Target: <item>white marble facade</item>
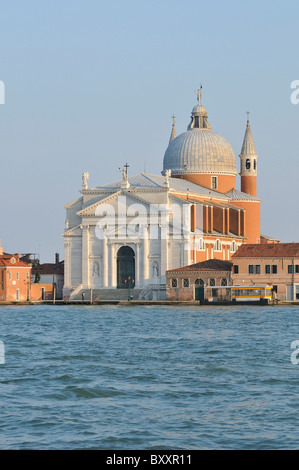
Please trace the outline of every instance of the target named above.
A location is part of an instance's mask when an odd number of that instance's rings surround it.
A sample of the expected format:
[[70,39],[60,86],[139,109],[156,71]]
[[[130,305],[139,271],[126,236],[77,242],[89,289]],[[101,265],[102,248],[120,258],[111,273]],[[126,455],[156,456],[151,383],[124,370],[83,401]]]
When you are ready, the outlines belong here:
[[[165,176],[140,174],[127,179],[125,174],[122,180],[93,189],[88,189],[86,179],[84,178],[80,198],[65,206],[66,212],[66,220],[64,236],[64,260],[65,266],[64,295],[68,295],[78,289],[116,289],[118,285],[117,260],[119,248],[126,246],[132,248],[135,258],[135,287],[141,289],[153,284],[162,285],[166,282],[166,270],[190,264],[189,236],[190,224],[188,209],[190,205],[187,201],[175,196],[179,192],[184,196],[194,189],[198,193],[198,186],[186,181]],[[182,217],[178,223],[174,222],[173,206],[181,211]],[[176,224],[177,228],[174,236],[170,233]]]

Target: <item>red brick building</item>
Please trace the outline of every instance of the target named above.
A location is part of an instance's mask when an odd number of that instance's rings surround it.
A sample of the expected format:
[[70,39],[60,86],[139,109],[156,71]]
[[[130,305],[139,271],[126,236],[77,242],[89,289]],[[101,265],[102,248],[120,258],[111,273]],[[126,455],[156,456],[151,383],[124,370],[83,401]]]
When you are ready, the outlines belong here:
[[20,254],[4,254],[1,248],[0,254],[0,301],[9,302],[39,301],[48,300],[52,300],[54,291],[52,283],[32,283],[31,277],[32,265],[20,260]]
[[174,301],[183,301],[204,300],[204,287],[211,286],[227,286],[232,284],[231,276],[232,262],[214,259],[213,259],[183,267],[167,271],[166,276],[166,280],[167,300]]
[[0,257],[0,301],[26,301],[30,293],[31,273],[31,266],[19,260],[19,254],[2,254]]

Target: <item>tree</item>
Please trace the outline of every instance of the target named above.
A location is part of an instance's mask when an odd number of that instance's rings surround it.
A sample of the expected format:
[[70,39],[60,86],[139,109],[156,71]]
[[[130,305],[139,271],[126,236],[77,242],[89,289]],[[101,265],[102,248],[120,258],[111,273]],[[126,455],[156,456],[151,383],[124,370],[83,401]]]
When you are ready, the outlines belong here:
[[40,281],[40,274],[39,269],[37,269],[35,275],[35,279],[34,283],[39,283]]

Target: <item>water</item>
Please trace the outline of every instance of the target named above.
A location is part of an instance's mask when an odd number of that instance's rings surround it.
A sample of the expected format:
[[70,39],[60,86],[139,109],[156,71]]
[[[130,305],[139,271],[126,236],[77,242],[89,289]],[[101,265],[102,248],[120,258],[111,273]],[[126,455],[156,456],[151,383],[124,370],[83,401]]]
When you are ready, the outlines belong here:
[[175,450],[210,449],[297,449],[299,437],[297,419],[298,408],[299,366],[291,362],[291,343],[299,338],[299,307],[193,307],[57,306],[0,307],[0,339],[5,345],[5,364],[0,366],[0,449],[81,449],[138,450],[171,449]]

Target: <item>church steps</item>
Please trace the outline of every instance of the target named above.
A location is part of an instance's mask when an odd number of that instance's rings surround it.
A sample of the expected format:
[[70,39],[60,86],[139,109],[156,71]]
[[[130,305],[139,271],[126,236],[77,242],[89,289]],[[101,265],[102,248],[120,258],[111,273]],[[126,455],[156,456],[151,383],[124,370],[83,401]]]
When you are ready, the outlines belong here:
[[[128,300],[129,290],[127,289],[92,289],[92,300],[96,302],[97,301],[111,301],[115,300],[126,301]],[[80,291],[76,291],[75,295],[71,295],[71,300],[82,300],[82,293],[85,292],[85,301],[89,301],[91,298],[91,290],[82,288]],[[141,289],[134,288],[130,290],[131,300],[138,300]]]

